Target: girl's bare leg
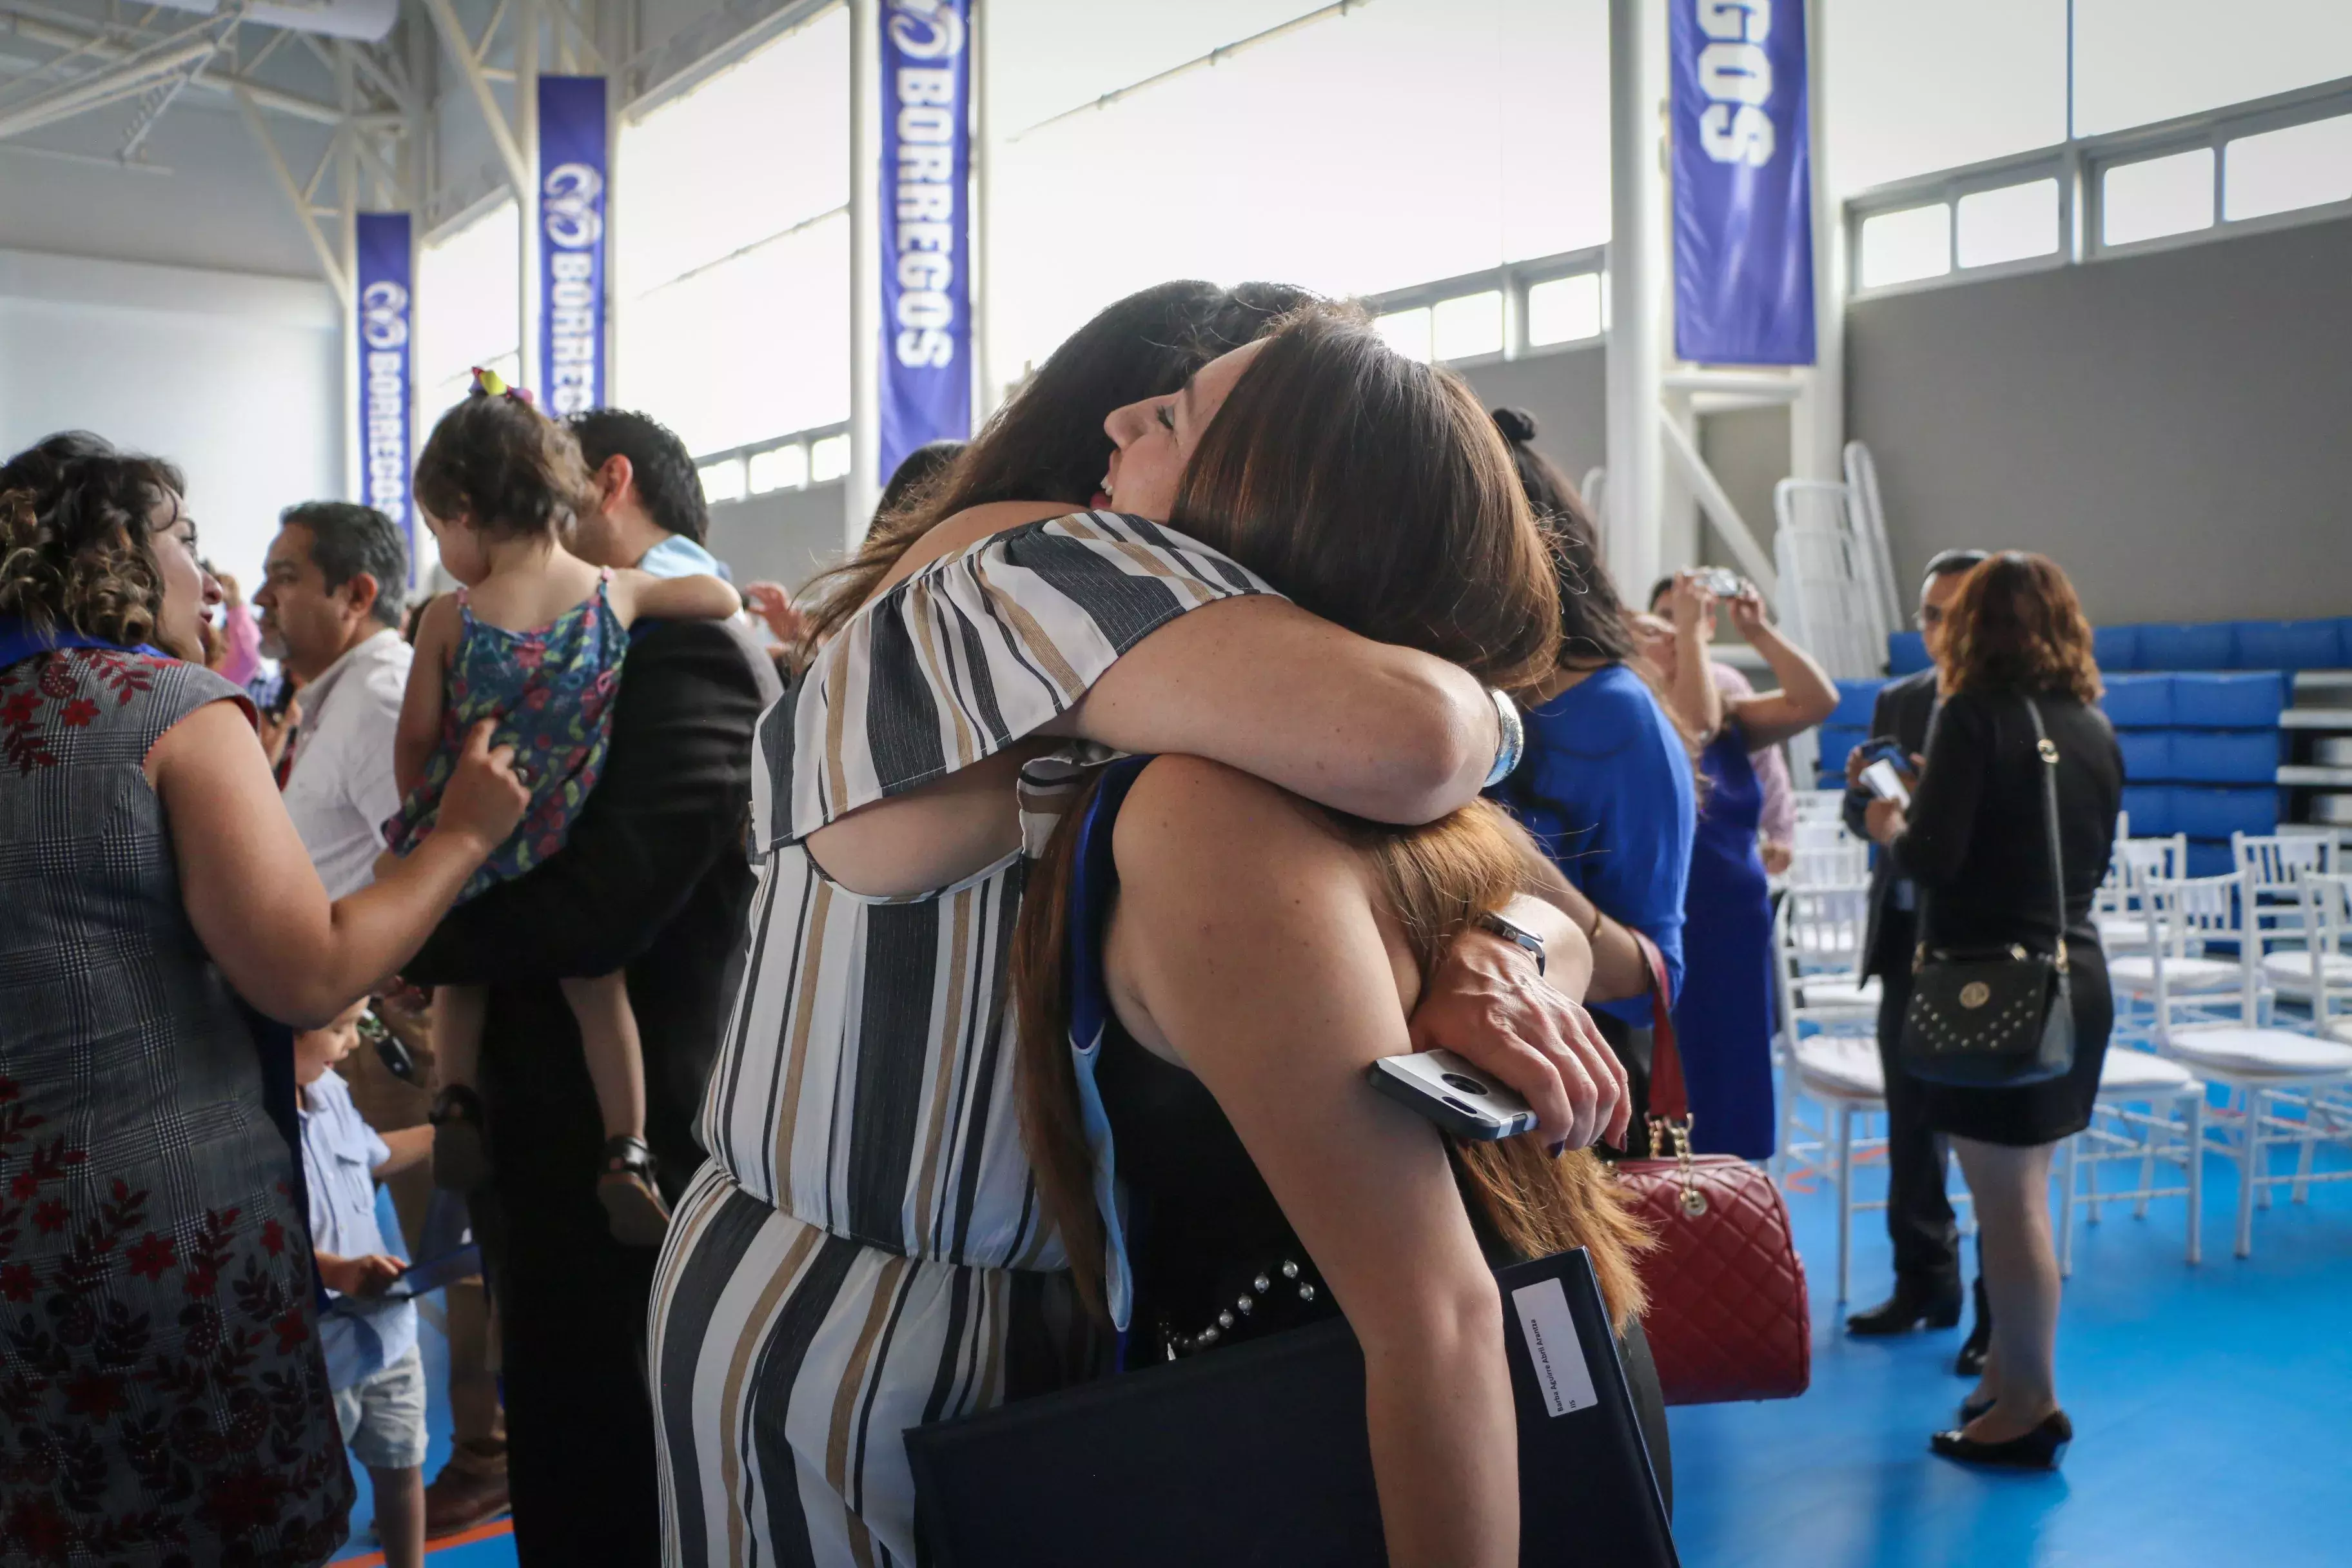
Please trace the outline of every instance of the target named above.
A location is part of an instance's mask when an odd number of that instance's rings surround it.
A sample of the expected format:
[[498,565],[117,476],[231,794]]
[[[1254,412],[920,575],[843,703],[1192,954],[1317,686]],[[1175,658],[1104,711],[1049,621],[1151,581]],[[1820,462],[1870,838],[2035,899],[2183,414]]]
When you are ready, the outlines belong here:
[[666,1232],[669,1212],[654,1181],[656,1165],[644,1140],[646,1100],[642,1048],[624,976],[617,973],[607,976],[562,980],[562,991],[579,1026],[585,1064],[597,1096],[607,1145],[598,1178],[598,1194],[614,1237],[628,1245],[657,1245]]

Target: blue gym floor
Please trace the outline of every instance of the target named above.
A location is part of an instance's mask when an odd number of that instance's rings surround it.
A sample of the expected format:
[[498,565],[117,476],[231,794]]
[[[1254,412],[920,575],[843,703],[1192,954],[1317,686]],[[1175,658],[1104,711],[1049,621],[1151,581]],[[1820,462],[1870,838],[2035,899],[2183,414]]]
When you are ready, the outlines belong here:
[[[2158,1200],[2145,1221],[2114,1206],[2079,1231],[2060,1331],[2059,1383],[2077,1436],[2061,1473],[2047,1478],[1977,1474],[1928,1456],[1926,1442],[1968,1385],[1948,1371],[1961,1330],[1873,1342],[1845,1339],[1834,1294],[1834,1205],[1826,1191],[1791,1194],[1798,1243],[1810,1269],[1816,1331],[1811,1392],[1793,1402],[1676,1409],[1672,1415],[1678,1541],[1686,1568],[2005,1568],[2013,1564],[2129,1564],[2136,1568],[2288,1568],[2352,1561],[2352,1182],[2312,1187],[2310,1203],[2257,1211],[2252,1259],[2230,1256],[2235,1186],[2226,1162],[2208,1159],[2204,1265],[2183,1264],[2183,1204]],[[1890,1279],[1883,1221],[1874,1211],[1855,1216],[1854,1306],[1874,1303]],[[504,1568],[515,1560],[510,1538],[494,1537],[433,1552],[431,1568]],[[374,1552],[363,1474],[350,1559],[366,1562]],[[448,1453],[446,1406],[436,1396],[430,1477]],[[424,1337],[431,1386],[440,1388],[443,1342],[428,1324]],[[1863,1195],[1879,1196],[1884,1184],[1876,1165],[1857,1168]]]

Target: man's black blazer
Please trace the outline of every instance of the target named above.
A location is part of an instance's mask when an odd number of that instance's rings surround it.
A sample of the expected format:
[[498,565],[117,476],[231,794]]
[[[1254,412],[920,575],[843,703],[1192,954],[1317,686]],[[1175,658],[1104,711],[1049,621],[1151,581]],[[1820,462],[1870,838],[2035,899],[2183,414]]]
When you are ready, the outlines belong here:
[[680,621],[651,626],[634,639],[624,666],[604,772],[575,821],[564,847],[522,877],[496,886],[453,910],[404,973],[415,983],[488,985],[480,1086],[493,1124],[492,1154],[502,1190],[591,1193],[603,1145],[602,1125],[573,1020],[556,982],[625,970],[645,1064],[648,1142],[661,1163],[664,1187],[681,1188],[705,1158],[692,1131],[728,1010],[752,881],[745,850],[754,722],[782,689],[772,665],[750,637],[729,624]]
[[[1937,703],[1937,672],[1932,668],[1891,682],[1880,689],[1874,705],[1870,738],[1891,737],[1909,754],[1925,754],[1928,730]],[[1868,903],[1868,920],[1863,952],[1864,975],[1889,973],[1909,962],[1908,952],[1881,953],[1880,945],[1885,913],[1895,880],[1890,857],[1881,850],[1874,857]],[[1867,841],[1864,813],[1872,797],[1866,788],[1850,785],[1843,799],[1843,816],[1851,833]],[[1838,758],[1833,764],[1842,768],[1845,759]],[[1825,756],[1824,766],[1833,763]]]

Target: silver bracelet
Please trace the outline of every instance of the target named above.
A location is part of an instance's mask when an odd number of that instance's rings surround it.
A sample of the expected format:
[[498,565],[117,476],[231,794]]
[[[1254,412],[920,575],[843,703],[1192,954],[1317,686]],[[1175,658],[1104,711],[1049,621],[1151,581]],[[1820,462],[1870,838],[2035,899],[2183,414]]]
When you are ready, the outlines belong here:
[[1483,787],[1493,787],[1515,772],[1524,753],[1525,733],[1520,714],[1509,695],[1497,689],[1488,689],[1487,693],[1497,713],[1499,738],[1496,757]]

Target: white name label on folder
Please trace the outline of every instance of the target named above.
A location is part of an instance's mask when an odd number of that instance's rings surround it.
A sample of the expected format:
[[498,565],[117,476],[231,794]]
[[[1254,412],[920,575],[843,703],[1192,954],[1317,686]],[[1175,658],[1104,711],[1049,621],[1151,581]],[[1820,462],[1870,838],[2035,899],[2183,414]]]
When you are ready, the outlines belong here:
[[1537,1379],[1551,1417],[1596,1405],[1597,1396],[1561,1283],[1554,1278],[1514,1289],[1513,1297]]

